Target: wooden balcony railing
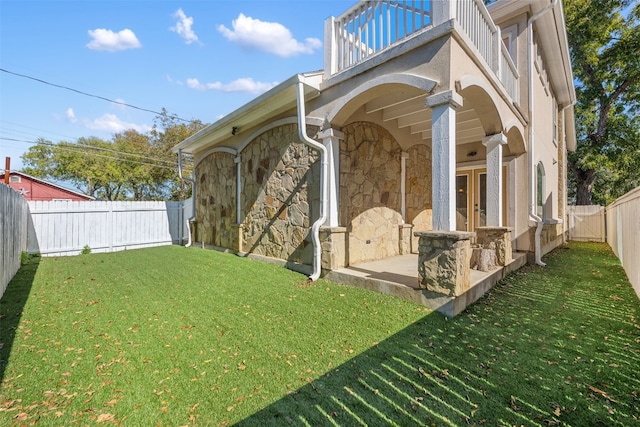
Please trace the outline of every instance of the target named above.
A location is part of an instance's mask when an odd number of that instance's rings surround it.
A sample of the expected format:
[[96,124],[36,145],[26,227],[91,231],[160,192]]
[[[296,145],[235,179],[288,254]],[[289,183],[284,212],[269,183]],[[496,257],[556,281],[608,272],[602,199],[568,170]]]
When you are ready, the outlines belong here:
[[500,29],[494,24],[482,0],[362,0],[337,18],[330,17],[325,23],[325,74],[329,77],[366,60],[377,53],[401,42],[409,37],[452,19],[456,20],[480,56],[494,73],[514,101],[519,100],[518,87],[518,72],[508,52],[501,39]]

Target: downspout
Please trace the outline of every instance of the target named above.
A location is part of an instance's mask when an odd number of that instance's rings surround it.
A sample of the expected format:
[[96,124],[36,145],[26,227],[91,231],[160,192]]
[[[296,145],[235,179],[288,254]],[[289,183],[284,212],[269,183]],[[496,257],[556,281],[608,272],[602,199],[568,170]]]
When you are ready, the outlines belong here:
[[313,247],[314,247],[313,260],[313,272],[309,279],[313,281],[317,280],[320,276],[321,272],[321,247],[319,235],[320,226],[326,221],[327,213],[326,198],[327,166],[327,150],[324,145],[315,141],[308,136],[306,132],[306,117],[304,95],[304,85],[299,76],[297,87],[298,126],[300,140],[306,145],[320,152],[320,213],[319,217],[314,223],[311,230]]
[[195,220],[196,191],[195,180],[190,178],[184,178],[182,172],[182,151],[180,148],[178,151],[178,168],[179,178],[184,182],[190,182],[192,189],[192,209],[191,216],[187,220],[188,241],[185,247],[189,247],[192,245],[191,234],[191,229],[190,225],[191,221]]
[[535,177],[534,134],[533,119],[534,115],[533,84],[534,63],[533,54],[533,35],[532,30],[534,21],[557,5],[558,0],[552,0],[550,5],[538,12],[528,19],[527,26],[528,56],[528,93],[529,121],[528,125],[529,147],[529,182],[530,186],[529,191],[530,195],[529,206],[529,215],[537,224],[535,234],[535,263],[541,266],[547,265],[541,260],[541,235],[543,227],[543,220],[536,213],[536,183]]
[[561,109],[561,119],[563,143],[563,157],[562,162],[564,174],[562,182],[563,195],[563,224],[562,241],[563,245],[567,243],[567,238],[566,234],[569,230],[568,217],[568,212],[567,193],[568,189],[567,180],[567,158],[568,154],[565,119],[566,115],[565,111],[569,108],[573,106],[575,102],[573,102],[568,104]]

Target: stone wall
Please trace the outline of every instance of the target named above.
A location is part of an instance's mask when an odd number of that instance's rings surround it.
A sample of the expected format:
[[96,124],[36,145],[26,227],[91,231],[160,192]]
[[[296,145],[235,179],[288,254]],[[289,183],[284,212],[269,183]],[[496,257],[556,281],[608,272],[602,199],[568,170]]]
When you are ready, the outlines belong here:
[[195,176],[197,188],[196,193],[196,213],[195,240],[207,244],[232,249],[237,249],[237,233],[232,226],[236,220],[236,168],[233,155],[227,153],[217,152],[209,155],[198,164],[195,171]]
[[[406,161],[406,222],[413,225],[413,231],[416,232],[428,231],[432,229],[432,205],[431,200],[432,192],[431,159],[431,151],[430,147],[424,144],[411,146],[407,151],[408,157]],[[412,232],[411,243],[411,252],[418,253],[418,238]]]
[[[311,224],[318,218],[319,202],[319,153],[300,142],[296,124],[288,124],[267,131],[251,142],[241,153],[241,177],[242,181],[241,212],[243,216],[243,238],[242,251],[295,262],[308,264],[312,263],[313,249],[309,233]],[[307,133],[314,136],[319,129],[308,125]]]
[[360,262],[384,258],[400,254],[399,237],[399,227],[402,223],[401,210],[401,148],[389,132],[374,123],[364,122],[354,122],[342,128],[345,138],[340,147],[340,180],[339,223],[347,228],[348,252],[348,263],[352,265]]

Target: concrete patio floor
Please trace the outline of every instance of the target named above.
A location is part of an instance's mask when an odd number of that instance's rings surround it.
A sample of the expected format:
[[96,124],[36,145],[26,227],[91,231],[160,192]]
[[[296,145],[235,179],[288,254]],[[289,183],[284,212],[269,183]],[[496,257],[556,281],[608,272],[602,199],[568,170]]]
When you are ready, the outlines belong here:
[[461,312],[468,306],[477,300],[507,274],[520,268],[526,263],[526,254],[514,252],[512,262],[506,266],[486,272],[471,269],[471,286],[469,290],[459,297],[451,297],[418,288],[418,255],[414,254],[397,256],[347,267],[329,272],[325,277],[328,280],[359,287],[398,297],[421,304],[425,306],[438,311],[449,317],[453,317]]

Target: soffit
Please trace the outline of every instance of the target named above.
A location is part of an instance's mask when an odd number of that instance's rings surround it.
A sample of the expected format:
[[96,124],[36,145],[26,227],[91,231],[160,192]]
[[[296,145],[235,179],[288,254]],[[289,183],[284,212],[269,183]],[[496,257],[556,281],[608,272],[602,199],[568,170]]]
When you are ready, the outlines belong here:
[[242,142],[241,133],[297,107],[297,84],[301,81],[304,85],[304,92],[306,101],[319,96],[319,83],[322,76],[322,72],[294,76],[263,94],[181,142],[173,148],[174,153],[180,150],[190,154],[220,145],[224,142],[226,146],[232,147]]
[[[396,127],[400,129],[406,129],[413,135],[419,135],[424,141],[431,140],[432,116],[431,109],[425,106],[426,94],[422,91],[417,90],[412,93],[403,93],[402,98],[394,93],[380,96],[366,103],[363,110],[368,114],[380,114],[386,127]],[[481,141],[486,135],[481,122],[476,112],[472,107],[464,105],[456,110],[456,141],[457,145]]]

